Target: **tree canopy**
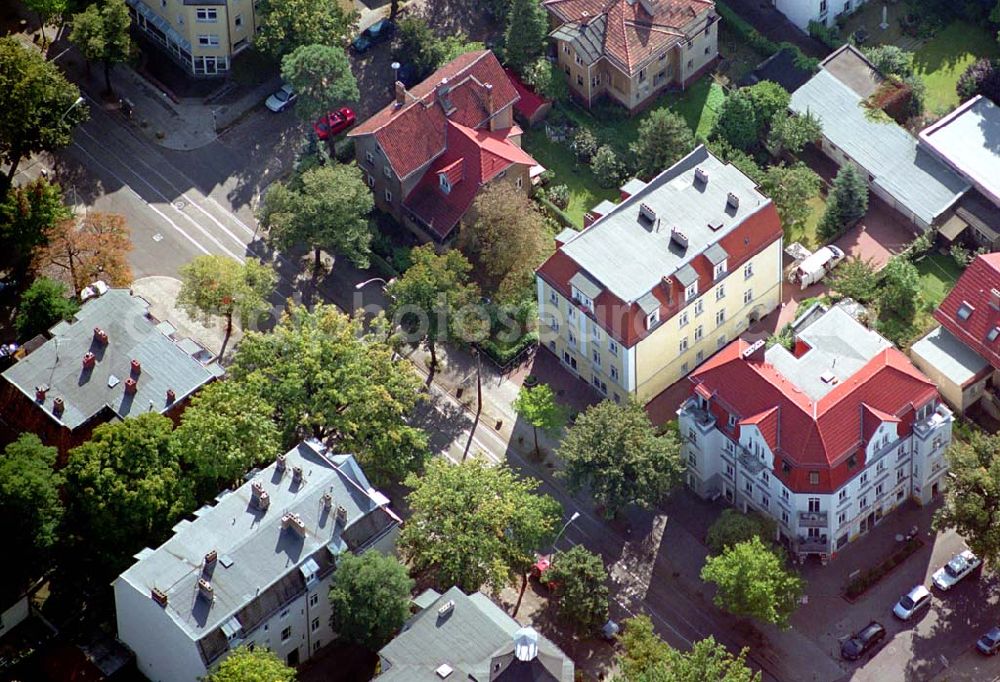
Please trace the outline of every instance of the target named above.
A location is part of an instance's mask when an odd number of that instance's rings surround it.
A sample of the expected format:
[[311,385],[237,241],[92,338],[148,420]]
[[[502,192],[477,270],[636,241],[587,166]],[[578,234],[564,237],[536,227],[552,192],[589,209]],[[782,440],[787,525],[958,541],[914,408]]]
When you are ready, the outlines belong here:
[[726,98],[720,108],[718,117],[714,125],[712,135],[723,140],[736,149],[744,150],[751,149],[756,145],[758,132],[756,116],[753,103],[744,89],[740,89]]
[[268,241],[279,249],[288,250],[299,244],[305,244],[313,250],[317,271],[321,263],[321,251],[327,247],[346,257],[361,269],[369,266],[371,235],[368,225],[368,216],[374,206],[372,195],[356,165],[330,164],[312,168],[302,173],[298,181],[290,184],[276,182],[268,188],[258,212],[259,224],[269,231]]
[[133,554],[144,546],[156,546],[164,540],[178,519],[193,508],[194,502],[188,481],[182,476],[179,458],[170,446],[172,426],[170,419],[155,412],[144,412],[138,416],[98,426],[88,441],[70,451],[65,471],[66,517],[78,550],[100,563],[102,573],[114,576],[130,563]]
[[727,548],[756,537],[768,544],[775,535],[776,527],[774,521],[754,513],[745,514],[735,509],[728,508],[724,510],[717,520],[709,529],[706,539],[706,545],[713,554],[720,554]]
[[1000,436],[975,431],[968,440],[953,439],[946,453],[950,479],[945,495],[945,505],[936,513],[934,524],[936,529],[954,528],[966,541],[970,549],[988,565],[993,566],[1000,560]]
[[467,52],[483,49],[483,43],[471,41],[465,33],[457,30],[442,38],[437,35],[424,18],[417,15],[410,15],[399,21],[393,45],[393,58],[414,67],[414,79],[423,80],[434,70]]
[[780,164],[770,166],[766,169],[761,186],[761,191],[772,198],[785,230],[793,230],[803,226],[808,219],[811,211],[808,201],[818,195],[822,182],[819,176],[810,168],[802,162],[798,162],[791,166]]
[[360,96],[356,79],[352,72],[349,60],[344,48],[337,46],[313,44],[301,46],[283,57],[281,63],[281,74],[284,81],[291,86],[298,95],[295,105],[296,111],[303,120],[311,122],[324,114],[348,103],[358,101]]
[[827,200],[826,210],[817,228],[818,233],[823,239],[831,240],[863,217],[868,208],[869,190],[864,180],[852,164],[848,163],[841,167],[836,176]]
[[71,319],[80,307],[76,300],[68,297],[65,284],[45,277],[40,277],[34,281],[21,297],[15,320],[15,325],[20,339],[26,340],[45,332],[59,321]]
[[674,431],[657,434],[643,406],[635,401],[619,404],[606,400],[597,405],[589,407],[568,430],[558,450],[560,456],[567,465],[563,475],[574,492],[588,487],[597,501],[605,506],[607,516],[612,517],[629,503],[647,508],[657,503],[664,494],[679,483],[684,467],[680,457],[680,447]]
[[808,143],[818,141],[822,134],[822,126],[818,118],[809,111],[804,115],[792,114],[782,110],[775,113],[772,119],[766,145],[768,150],[775,158],[786,152],[797,155]]
[[534,560],[534,553],[552,541],[561,519],[561,505],[549,496],[536,494],[537,480],[519,478],[507,465],[491,466],[477,459],[469,459],[455,466],[440,457],[428,462],[425,473],[421,477],[411,476],[406,483],[413,491],[406,497],[412,513],[400,536],[400,549],[416,571],[434,570],[437,584],[443,587],[457,585],[467,592],[474,591],[486,584],[497,590],[512,582],[517,574],[525,576]]
[[80,96],[78,88],[67,80],[56,64],[46,61],[40,53],[24,46],[13,36],[0,37],[0,109],[4,114],[0,119],[0,160],[9,166],[5,176],[0,176],[0,199],[4,198],[23,157],[45,151],[52,151],[70,144],[72,130],[90,116],[84,104],[74,104]]
[[8,192],[5,200],[0,200],[0,246],[10,250],[21,266],[27,264],[34,249],[44,244],[49,230],[58,222],[68,219],[72,215],[70,209],[63,204],[63,198],[59,185],[49,183],[45,178],[41,177],[20,186],[14,187]]
[[709,557],[701,572],[701,579],[706,582],[715,583],[717,590],[714,600],[715,605],[737,616],[750,617],[786,628],[804,590],[804,581],[796,574],[786,568],[783,556],[763,543],[759,537],[754,536],[749,540],[725,547],[721,554]]
[[420,467],[428,453],[427,434],[406,422],[420,398],[421,380],[406,361],[394,357],[394,350],[382,332],[365,333],[361,318],[350,318],[331,305],[319,304],[311,310],[299,305],[291,306],[271,333],[249,332],[235,351],[229,376],[275,407],[275,415],[286,445],[308,435],[327,442],[341,451],[354,453],[369,476],[378,482],[396,481]]
[[0,570],[0,601],[9,605],[28,585],[31,580],[40,577],[50,564],[51,552],[55,544],[63,510],[59,492],[62,481],[61,476],[54,471],[57,455],[56,448],[44,446],[36,435],[24,433],[15,441],[7,445],[0,459],[0,512],[5,521],[5,536],[10,557]]
[[50,20],[61,16],[67,9],[69,4],[68,0],[24,0],[24,4],[27,9],[36,13],[39,18],[39,23],[42,28],[42,39],[41,44],[43,48],[47,45],[47,37],[43,29]]
[[858,257],[851,257],[842,262],[830,275],[827,279],[830,290],[861,303],[867,303],[875,299],[878,291],[878,277],[873,262],[870,258],[863,260]]
[[82,220],[71,219],[58,222],[47,232],[45,245],[35,250],[33,269],[44,272],[50,268],[65,272],[75,294],[94,281],[99,279],[114,287],[128,286],[132,280],[132,274],[127,255],[133,247],[130,237],[130,232],[123,215],[97,212],[88,212]]
[[542,576],[542,580],[554,588],[558,597],[557,605],[560,617],[572,623],[583,631],[593,631],[605,623],[608,617],[609,593],[607,582],[608,576],[603,560],[600,556],[591,552],[581,545],[575,545],[570,549],[555,555],[550,566]]
[[665,170],[691,151],[695,145],[694,135],[682,116],[665,107],[652,111],[640,124],[638,130],[638,139],[631,146],[631,151],[640,174],[648,178]]
[[915,265],[907,257],[898,255],[891,258],[880,272],[878,297],[882,310],[891,311],[901,319],[911,319],[915,313],[919,302],[920,282],[920,275]]
[[406,568],[394,556],[385,556],[373,550],[360,555],[347,552],[341,555],[338,559],[329,594],[332,611],[332,627],[339,635],[372,651],[377,651],[391,640],[409,616],[410,594],[415,583],[409,576]]
[[297,679],[295,670],[287,665],[273,652],[265,647],[258,647],[252,650],[244,646],[240,646],[223,658],[217,669],[204,678],[204,682],[293,682]]
[[539,0],[510,0],[503,46],[505,63],[520,73],[530,64],[543,55],[549,30],[548,17]]
[[528,422],[533,427],[534,441],[534,450],[538,452],[538,429],[542,428],[545,432],[552,432],[560,428],[565,422],[567,415],[565,409],[555,401],[555,394],[547,384],[540,384],[533,387],[522,387],[512,406],[518,416]]
[[76,44],[80,51],[88,61],[100,60],[103,64],[107,92],[112,93],[113,89],[110,77],[111,68],[114,64],[125,62],[129,57],[131,48],[130,27],[131,21],[125,0],[104,0],[104,2],[89,5],[84,11],[74,16],[70,40]]
[[256,8],[258,30],[253,42],[257,49],[277,60],[292,52],[298,47],[310,45],[346,46],[349,38],[356,28],[358,16],[356,11],[346,12],[340,3],[327,0],[261,0]]

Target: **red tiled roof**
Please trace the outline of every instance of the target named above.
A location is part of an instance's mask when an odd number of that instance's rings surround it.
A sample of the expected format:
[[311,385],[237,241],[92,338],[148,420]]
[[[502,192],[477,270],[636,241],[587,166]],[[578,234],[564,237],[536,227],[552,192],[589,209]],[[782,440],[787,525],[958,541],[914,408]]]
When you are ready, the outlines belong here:
[[[884,420],[900,422],[900,435],[905,435],[912,426],[915,407],[920,406],[936,394],[936,387],[896,348],[885,348],[849,379],[841,382],[820,399],[813,401],[760,357],[742,358],[743,353],[750,345],[746,340],[737,339],[697,368],[689,377],[699,394],[712,393],[716,410],[730,410],[737,415],[755,415],[762,424],[773,418],[776,424],[773,442],[777,443],[774,473],[792,489],[800,491],[831,492],[839,488],[852,474],[847,462],[848,455],[855,454],[863,465],[866,440],[874,431],[863,424],[864,412]],[[819,473],[820,485],[809,483],[810,472]],[[791,466],[791,473],[785,473],[779,464],[782,460]],[[720,428],[727,420],[719,419]]]
[[[446,121],[451,121],[474,128],[482,125],[493,115],[518,101],[518,93],[491,51],[478,51],[462,55],[436,71],[428,78],[407,92],[405,105],[398,107],[393,102],[350,131],[349,137],[374,135],[393,169],[400,178],[406,177],[444,152],[446,141]],[[437,86],[446,78],[450,88],[443,102],[438,101]]]
[[[985,358],[995,368],[1000,369],[1000,334],[992,342],[987,338],[992,329],[1000,327],[1000,310],[991,306],[991,290],[1000,290],[1000,252],[977,256],[957,281],[953,289],[934,313],[935,319],[958,339]],[[967,320],[962,320],[957,314],[963,303],[968,303],[973,309]]]
[[778,447],[778,438],[779,408],[776,406],[758,414],[740,421],[738,425],[757,426],[766,442],[772,451],[776,451]]
[[600,15],[606,15],[606,24],[603,48],[604,55],[622,65],[627,72],[632,73],[643,60],[668,47],[687,38],[680,30],[701,15],[714,9],[715,3],[710,0],[544,0],[543,5],[562,23],[588,23]]
[[[442,239],[448,236],[471,205],[480,187],[494,178],[501,172],[517,164],[532,166],[537,163],[532,157],[508,139],[511,134],[520,130],[515,128],[500,131],[476,130],[449,120],[447,124],[447,150],[432,165],[428,171],[405,199],[404,204],[419,217]],[[445,172],[451,185],[451,191],[446,193],[441,189],[439,176]]]
[[510,79],[519,96],[519,100],[515,105],[515,111],[523,118],[530,121],[537,110],[549,101],[538,94],[523,82],[513,70],[505,68],[505,72]]

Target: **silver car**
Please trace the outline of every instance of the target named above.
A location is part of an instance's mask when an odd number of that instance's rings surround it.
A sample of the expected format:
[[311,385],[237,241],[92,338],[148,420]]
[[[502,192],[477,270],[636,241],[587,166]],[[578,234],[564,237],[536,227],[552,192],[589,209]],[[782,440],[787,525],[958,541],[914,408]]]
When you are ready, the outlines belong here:
[[897,602],[893,609],[893,614],[901,620],[907,621],[917,613],[930,606],[931,600],[931,593],[924,585],[918,585],[913,588]]
[[279,113],[283,111],[291,105],[297,99],[297,95],[290,85],[285,84],[279,90],[268,97],[265,102],[265,106],[272,112]]

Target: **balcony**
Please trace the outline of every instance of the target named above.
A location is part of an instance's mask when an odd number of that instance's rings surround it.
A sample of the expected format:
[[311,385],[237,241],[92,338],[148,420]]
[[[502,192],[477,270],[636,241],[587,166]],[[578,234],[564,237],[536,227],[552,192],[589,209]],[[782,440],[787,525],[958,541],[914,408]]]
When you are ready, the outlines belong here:
[[914,431],[917,436],[923,440],[927,438],[941,427],[953,421],[953,414],[949,408],[942,403],[930,416],[923,420],[914,424]]
[[737,457],[740,465],[752,475],[757,475],[766,468],[766,464],[748,450],[739,446]]
[[715,417],[708,411],[699,407],[696,399],[690,398],[681,407],[680,414],[692,420],[701,432],[706,432],[715,425]]
[[800,511],[798,514],[799,527],[828,527],[828,513],[824,511],[810,512],[804,512]]

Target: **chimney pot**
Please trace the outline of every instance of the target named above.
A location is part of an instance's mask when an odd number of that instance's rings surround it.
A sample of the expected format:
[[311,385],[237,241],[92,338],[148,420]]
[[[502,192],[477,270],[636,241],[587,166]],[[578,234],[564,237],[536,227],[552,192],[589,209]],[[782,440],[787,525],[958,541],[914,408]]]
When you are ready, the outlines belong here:
[[322,497],[322,506],[324,510],[330,510],[332,506],[333,499],[331,493],[325,493]]
[[198,583],[199,595],[210,602],[214,601],[214,589],[209,581],[204,578],[199,578]]
[[133,395],[137,392],[137,383],[135,379],[130,377],[125,382],[125,387],[124,389],[126,394]]
[[276,459],[276,470],[280,472],[284,471],[286,467],[286,458],[284,454],[279,454]]
[[204,560],[205,565],[209,566],[213,564],[217,561],[217,550],[213,549],[206,554]]
[[106,332],[100,327],[94,327],[94,340],[102,345],[106,345],[108,342],[108,336]]
[[292,470],[292,481],[295,483],[301,482],[303,477],[303,472],[301,467],[295,466]]
[[137,359],[132,359],[130,365],[130,370],[133,375],[139,375],[141,372],[141,364]]
[[88,352],[84,355],[82,364],[84,368],[94,368],[96,361],[96,357],[93,352]]
[[406,96],[406,90],[404,85],[401,81],[397,80],[394,84],[395,94],[395,103],[397,107],[401,107],[405,104]]
[[158,588],[154,587],[151,590],[151,596],[153,600],[161,606],[164,607],[168,604],[168,598],[167,594]]
[[166,398],[167,404],[171,404],[175,402],[176,398],[175,390],[171,389],[167,389],[166,394]]
[[53,412],[57,417],[63,413],[65,405],[63,399],[60,397],[56,397],[53,402]]
[[347,511],[345,507],[341,505],[338,505],[337,510],[337,518],[342,522],[346,522],[347,518]]
[[36,401],[40,403],[44,402],[48,388],[48,386],[44,385],[39,385],[41,386],[36,386],[35,391]]

